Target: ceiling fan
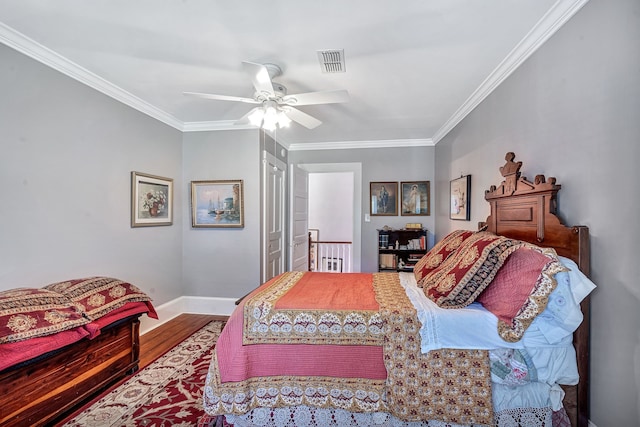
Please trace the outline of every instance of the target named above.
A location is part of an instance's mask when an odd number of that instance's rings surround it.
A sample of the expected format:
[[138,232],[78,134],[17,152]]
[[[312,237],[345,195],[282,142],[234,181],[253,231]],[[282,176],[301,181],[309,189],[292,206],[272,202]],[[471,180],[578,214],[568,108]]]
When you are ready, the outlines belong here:
[[279,66],[271,63],[262,64],[244,61],[243,68],[251,78],[256,91],[253,98],[192,92],[184,92],[185,95],[215,100],[244,102],[250,104],[260,104],[234,123],[238,125],[245,124],[251,124],[269,130],[274,130],[278,127],[288,127],[292,120],[311,130],[323,123],[314,117],[294,107],[294,106],[323,104],[347,102],[350,94],[345,90],[336,90],[304,93],[288,95],[286,87],[279,83],[273,82],[273,78],[281,75],[282,71]]

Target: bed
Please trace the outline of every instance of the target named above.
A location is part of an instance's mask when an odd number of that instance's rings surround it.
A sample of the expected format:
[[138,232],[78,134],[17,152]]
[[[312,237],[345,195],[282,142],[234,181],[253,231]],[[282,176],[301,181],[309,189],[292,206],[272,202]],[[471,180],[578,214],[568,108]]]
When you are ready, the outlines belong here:
[[561,186],[539,174],[530,182],[520,172],[522,164],[509,152],[500,171],[505,180],[484,193],[492,212],[478,231],[454,230],[431,249],[416,266],[413,273],[331,273],[287,272],[267,282],[243,299],[231,316],[216,345],[203,393],[204,417],[224,416],[224,423],[238,426],[361,425],[426,426],[488,425],[509,426],[587,425],[589,416],[588,387],[589,294],[596,286],[588,279],[589,265],[588,229],[583,226],[565,227],[556,215],[557,194]]
[[0,426],[39,426],[52,425],[104,389],[138,369],[139,353],[139,318],[143,314],[158,318],[149,297],[132,284],[111,277],[89,277],[56,283],[40,288],[19,288],[0,292],[0,409]]

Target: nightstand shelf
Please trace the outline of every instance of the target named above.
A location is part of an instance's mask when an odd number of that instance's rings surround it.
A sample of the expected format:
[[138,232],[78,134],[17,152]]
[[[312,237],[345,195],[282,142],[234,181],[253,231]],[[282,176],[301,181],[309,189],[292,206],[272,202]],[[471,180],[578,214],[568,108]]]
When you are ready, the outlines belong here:
[[397,230],[378,230],[378,263],[380,272],[387,271],[391,272],[402,271],[413,272],[413,267],[427,251],[427,229],[399,229]]

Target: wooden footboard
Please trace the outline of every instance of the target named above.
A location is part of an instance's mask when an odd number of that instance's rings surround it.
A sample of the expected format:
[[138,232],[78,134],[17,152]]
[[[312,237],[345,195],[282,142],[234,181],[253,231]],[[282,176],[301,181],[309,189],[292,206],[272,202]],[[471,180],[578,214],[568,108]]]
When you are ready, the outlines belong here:
[[0,372],[0,426],[37,426],[50,425],[61,420],[98,393],[138,369],[139,353],[139,314],[114,323],[101,330],[101,334],[92,340],[84,339],[61,349],[23,363]]

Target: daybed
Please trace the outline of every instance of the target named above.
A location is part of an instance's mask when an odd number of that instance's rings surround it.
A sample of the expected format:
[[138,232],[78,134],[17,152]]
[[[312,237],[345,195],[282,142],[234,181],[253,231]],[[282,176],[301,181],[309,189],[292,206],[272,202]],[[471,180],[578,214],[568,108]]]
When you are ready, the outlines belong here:
[[237,307],[218,340],[203,392],[205,422],[223,414],[226,422],[236,426],[356,426],[377,425],[404,426],[442,426],[471,425],[528,426],[572,425],[588,425],[588,296],[595,286],[587,277],[589,265],[588,228],[563,226],[556,216],[556,196],[561,186],[539,174],[532,183],[520,175],[520,165],[509,152],[501,172],[505,181],[484,193],[492,211],[481,231],[453,230],[423,257],[412,273],[330,273],[288,272],[274,278],[247,296]]
[[21,288],[0,292],[0,426],[32,426],[51,425],[101,390],[137,370],[139,355],[139,317],[144,313],[154,318],[158,318],[148,296],[130,283],[107,277],[91,277],[52,284],[41,288]]

